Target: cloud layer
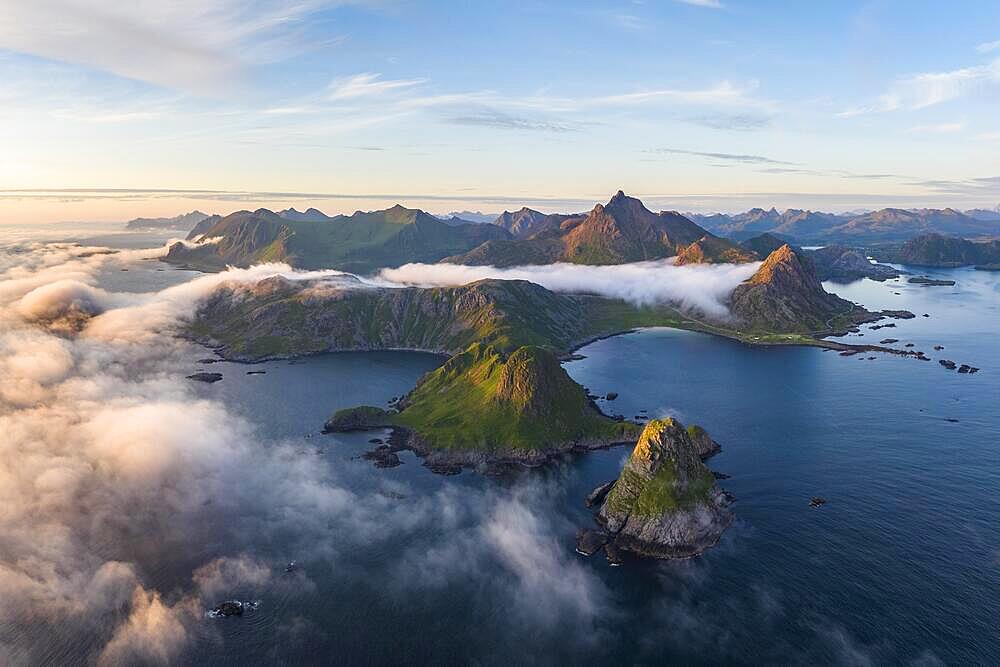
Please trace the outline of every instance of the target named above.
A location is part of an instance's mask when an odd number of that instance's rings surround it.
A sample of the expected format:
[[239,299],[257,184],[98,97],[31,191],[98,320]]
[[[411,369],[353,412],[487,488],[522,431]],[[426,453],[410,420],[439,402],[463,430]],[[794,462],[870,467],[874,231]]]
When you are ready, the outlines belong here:
[[756,271],[760,263],[674,266],[670,259],[613,266],[588,266],[572,264],[557,264],[503,268],[480,266],[434,264],[408,264],[395,269],[385,269],[379,274],[382,279],[397,284],[435,286],[455,286],[487,278],[530,281],[557,292],[594,294],[627,300],[638,305],[671,304],[696,313],[716,318],[725,318],[729,314],[726,302],[733,289]]
[[[590,623],[605,598],[600,583],[555,542],[567,528],[537,514],[530,504],[542,491],[528,483],[517,497],[499,498],[488,488],[414,495],[403,512],[391,497],[346,483],[306,440],[269,440],[221,401],[200,399],[184,376],[202,350],[172,335],[205,296],[224,283],[251,283],[279,274],[292,281],[337,277],[340,272],[296,272],[280,263],[201,276],[159,291],[139,294],[107,291],[99,286],[99,276],[162,254],[163,249],[115,252],[66,244],[29,244],[0,249],[0,441],[0,662],[15,665],[85,661],[105,665],[185,662],[193,641],[215,640],[204,610],[225,598],[271,591],[271,599],[310,592],[312,585],[306,576],[276,577],[284,561],[303,553],[334,565],[345,551],[354,554],[406,535],[427,536],[453,525],[466,538],[457,543],[471,574],[489,566],[502,573],[489,597],[505,596],[509,623],[558,625],[566,617]],[[397,591],[408,598],[465,576],[442,561],[436,581],[398,575]],[[255,555],[262,545],[277,545],[280,560],[268,562]],[[178,572],[179,579],[163,580],[162,571]],[[400,482],[374,481],[400,491]],[[312,631],[300,617],[299,632]]]

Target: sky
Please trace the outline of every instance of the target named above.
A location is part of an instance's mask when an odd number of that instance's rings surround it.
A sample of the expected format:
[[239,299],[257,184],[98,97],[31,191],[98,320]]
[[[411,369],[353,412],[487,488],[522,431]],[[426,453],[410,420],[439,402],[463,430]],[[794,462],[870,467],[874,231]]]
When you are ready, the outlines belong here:
[[378,208],[398,202],[437,213],[466,210],[492,212],[528,205],[548,212],[585,210],[622,188],[658,210],[735,211],[758,205],[840,211],[888,206],[996,207],[1000,199],[1000,2],[776,2],[740,0],[678,0],[610,2],[462,2],[282,0],[130,0],[0,0],[0,224],[93,220],[110,221],[199,210],[222,214],[243,208],[316,207],[331,213]]

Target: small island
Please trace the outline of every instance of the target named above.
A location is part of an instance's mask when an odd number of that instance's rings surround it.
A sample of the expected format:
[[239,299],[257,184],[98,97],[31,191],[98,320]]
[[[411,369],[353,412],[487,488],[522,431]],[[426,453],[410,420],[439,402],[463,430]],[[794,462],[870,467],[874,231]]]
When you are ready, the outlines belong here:
[[673,418],[648,422],[619,477],[611,486],[600,487],[587,499],[593,504],[599,501],[598,494],[606,494],[595,518],[604,530],[581,532],[576,550],[585,555],[592,555],[603,545],[611,562],[617,562],[621,551],[654,558],[685,558],[697,555],[716,544],[733,520],[730,496],[717,486],[714,475],[703,463],[696,443],[681,423]]
[[435,472],[453,472],[460,468],[507,463],[538,465],[563,452],[588,450],[635,442],[641,428],[634,423],[605,416],[595,406],[582,387],[573,381],[561,366],[555,354],[539,346],[523,346],[508,355],[492,346],[476,343],[421,379],[412,392],[397,402],[398,412],[367,406],[338,411],[323,426],[326,433],[393,427],[390,447],[398,451],[407,448],[425,459],[426,465]]

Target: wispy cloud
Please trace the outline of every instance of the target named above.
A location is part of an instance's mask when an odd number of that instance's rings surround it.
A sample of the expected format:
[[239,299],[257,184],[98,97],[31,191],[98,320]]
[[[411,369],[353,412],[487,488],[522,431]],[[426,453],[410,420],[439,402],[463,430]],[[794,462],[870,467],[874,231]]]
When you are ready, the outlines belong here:
[[554,132],[559,133],[580,131],[580,125],[563,122],[517,116],[493,111],[481,111],[448,118],[448,122],[459,125],[480,126],[511,130],[521,130]]
[[749,164],[772,165],[796,165],[797,163],[773,159],[760,155],[694,151],[674,148],[659,148],[648,151],[652,153],[684,155]]
[[965,122],[949,122],[951,123],[928,124],[911,127],[907,132],[915,134],[944,134],[960,132],[965,126]]
[[123,77],[170,88],[201,93],[217,93],[220,86],[229,85],[247,65],[284,60],[314,45],[308,37],[306,18],[320,10],[340,3],[336,0],[307,0],[293,3],[282,0],[263,0],[249,4],[236,0],[178,0],[167,3],[144,0],[112,4],[98,0],[48,0],[37,2],[3,1],[4,20],[0,22],[0,48],[93,68]]
[[728,81],[723,81],[711,87],[690,89],[664,88],[643,90],[635,92],[589,98],[581,101],[584,105],[591,106],[607,105],[612,106],[632,106],[656,102],[665,102],[696,105],[758,107],[772,107],[770,102],[753,97],[752,93],[759,87],[758,82],[752,81],[744,86],[737,86]]
[[725,6],[718,0],[675,0],[678,2],[689,5],[715,9],[720,9]]
[[845,110],[837,115],[845,117],[900,110],[914,110],[929,107],[977,92],[988,86],[1000,84],[1000,57],[988,63],[944,72],[929,72],[902,78],[896,81],[887,92],[879,96],[873,103]]
[[377,96],[394,91],[411,88],[426,82],[423,78],[415,79],[383,80],[379,73],[361,73],[353,76],[338,79],[331,83],[329,99],[334,100],[340,100],[356,98]]
[[978,44],[976,50],[980,53],[988,53],[1000,49],[1000,40]]
[[733,114],[709,112],[704,114],[689,117],[685,119],[692,123],[719,130],[748,131],[762,129],[769,126],[773,123],[773,117],[767,114],[739,113]]

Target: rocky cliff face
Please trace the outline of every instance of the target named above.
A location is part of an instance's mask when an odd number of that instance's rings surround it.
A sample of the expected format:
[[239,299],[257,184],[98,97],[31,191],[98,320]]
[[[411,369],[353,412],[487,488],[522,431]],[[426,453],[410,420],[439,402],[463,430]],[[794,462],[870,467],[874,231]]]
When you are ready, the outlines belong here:
[[597,515],[598,520],[608,532],[610,541],[615,547],[642,555],[663,558],[681,558],[696,555],[716,544],[733,519],[726,494],[718,488],[711,472],[701,461],[697,447],[684,427],[674,419],[652,420],[647,424],[621,474],[607,495]]
[[455,354],[476,340],[508,351],[525,344],[552,345],[561,350],[586,335],[586,315],[582,301],[553,293],[538,285],[524,281],[484,280],[453,288],[372,288],[351,277],[302,283],[276,276],[252,285],[234,284],[223,286],[204,302],[190,328],[195,338],[219,346],[219,352],[230,359],[253,360],[339,350],[418,349]]
[[786,244],[769,255],[755,274],[735,289],[731,296],[730,306],[733,313],[747,329],[797,333],[822,333],[835,327],[839,318],[850,317],[853,312],[866,312],[855,304],[825,292],[810,260],[799,255]]
[[505,266],[558,262],[567,262],[592,265],[618,264],[671,257],[688,248],[687,261],[715,262],[746,261],[753,259],[732,242],[714,236],[687,218],[675,212],[652,213],[638,200],[620,191],[605,204],[598,204],[590,213],[563,217],[558,226],[550,225],[526,238],[491,243],[445,260],[451,263]]
[[523,206],[520,210],[513,212],[505,211],[497,217],[493,224],[503,228],[512,234],[514,238],[521,239],[528,238],[540,232],[559,227],[560,223],[570,216],[564,215],[548,215]]

